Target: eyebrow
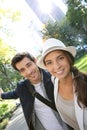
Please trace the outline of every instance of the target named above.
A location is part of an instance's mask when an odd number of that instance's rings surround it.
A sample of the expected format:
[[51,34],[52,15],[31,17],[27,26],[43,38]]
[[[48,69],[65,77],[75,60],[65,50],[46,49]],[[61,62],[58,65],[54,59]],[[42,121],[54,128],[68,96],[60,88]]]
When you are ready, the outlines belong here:
[[[60,54],[60,55],[55,58],[58,58],[62,56],[64,56],[64,54]],[[44,62],[51,61],[51,59],[47,59],[49,60],[44,60]]]

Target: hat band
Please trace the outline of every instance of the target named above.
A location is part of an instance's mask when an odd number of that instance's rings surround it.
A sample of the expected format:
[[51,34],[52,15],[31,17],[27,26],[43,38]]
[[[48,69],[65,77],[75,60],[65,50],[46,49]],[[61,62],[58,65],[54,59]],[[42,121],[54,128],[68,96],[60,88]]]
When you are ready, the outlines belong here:
[[47,51],[51,52],[51,49],[53,51],[55,49],[61,49],[61,50],[65,47],[59,46],[53,46],[55,47],[50,47],[50,48],[43,52],[43,54],[49,52]]

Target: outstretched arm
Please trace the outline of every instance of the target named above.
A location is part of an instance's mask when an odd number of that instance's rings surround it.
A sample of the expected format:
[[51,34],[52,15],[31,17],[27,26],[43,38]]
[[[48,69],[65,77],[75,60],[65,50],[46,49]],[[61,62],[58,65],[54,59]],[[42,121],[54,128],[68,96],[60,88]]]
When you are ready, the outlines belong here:
[[5,99],[17,99],[18,97],[17,87],[15,90],[8,92],[4,92],[0,87],[0,98]]
[[1,97],[1,96],[3,92],[2,88],[0,88],[0,99]]

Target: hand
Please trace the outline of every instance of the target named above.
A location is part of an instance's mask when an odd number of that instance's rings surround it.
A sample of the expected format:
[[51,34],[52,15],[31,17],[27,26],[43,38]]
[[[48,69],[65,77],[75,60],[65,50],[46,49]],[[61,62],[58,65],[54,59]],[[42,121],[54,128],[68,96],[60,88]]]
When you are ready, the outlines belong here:
[[0,97],[1,99],[1,95],[3,92],[2,88],[0,88]]

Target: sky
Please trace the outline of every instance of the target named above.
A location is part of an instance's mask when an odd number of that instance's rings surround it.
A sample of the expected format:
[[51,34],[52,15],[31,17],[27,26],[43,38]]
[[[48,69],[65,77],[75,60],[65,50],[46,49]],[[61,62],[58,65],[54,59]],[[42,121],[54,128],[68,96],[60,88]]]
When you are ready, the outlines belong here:
[[[11,40],[10,39],[9,45],[16,48],[17,52],[26,51],[28,51],[33,54],[33,55],[37,57],[40,53],[40,49],[41,50],[43,45],[41,36],[39,35],[38,31],[40,31],[42,29],[43,23],[41,23],[41,22],[35,14],[27,4],[25,1],[26,0],[9,0],[9,3],[8,0],[4,0],[6,1],[4,5],[2,5],[6,8],[10,7],[11,8],[14,10],[15,9],[16,9],[20,10],[22,15],[21,18],[22,18],[20,22],[18,23],[19,22],[12,24],[9,22],[8,21],[9,25],[8,23],[9,28],[13,29],[14,35]],[[62,0],[51,0],[53,1],[59,6],[60,4],[60,7],[64,12],[65,13],[67,9],[65,5],[64,4],[63,2],[62,4]],[[46,3],[44,7],[43,4],[44,6],[44,4],[42,0],[38,0],[39,3],[40,1],[40,6],[43,6],[43,11],[45,11],[44,13],[46,13],[46,10],[48,11],[48,7],[51,7],[49,6],[47,6],[47,9],[46,7]],[[50,0],[44,0],[44,2],[48,3],[48,5]]]

